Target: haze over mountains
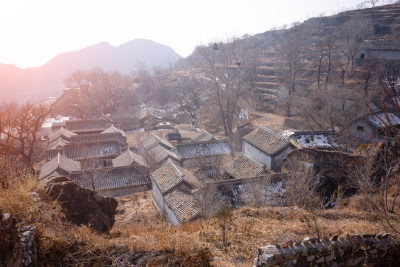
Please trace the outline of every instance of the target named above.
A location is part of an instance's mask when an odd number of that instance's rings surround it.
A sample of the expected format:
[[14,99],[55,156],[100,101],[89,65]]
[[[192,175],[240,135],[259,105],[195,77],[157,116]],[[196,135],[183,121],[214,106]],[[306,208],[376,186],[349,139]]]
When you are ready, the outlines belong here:
[[68,52],[58,55],[47,63],[39,67],[23,69],[10,64],[0,64],[0,98],[9,100],[13,99],[20,103],[28,100],[32,102],[40,100],[50,96],[58,96],[61,92],[64,86],[64,79],[72,72],[78,69],[85,70],[89,70],[96,67],[100,67],[105,71],[118,71],[124,74],[129,74],[138,69],[138,66],[143,64],[149,71],[155,66],[169,67],[182,57],[169,47],[150,40],[140,39],[135,39],[119,46],[115,47],[106,42],[103,42],[75,51]]

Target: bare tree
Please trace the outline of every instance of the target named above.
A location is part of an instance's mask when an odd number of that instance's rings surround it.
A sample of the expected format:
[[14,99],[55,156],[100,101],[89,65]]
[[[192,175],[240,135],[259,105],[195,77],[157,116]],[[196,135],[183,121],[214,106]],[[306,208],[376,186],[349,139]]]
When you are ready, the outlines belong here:
[[[350,170],[349,176],[355,187],[364,198],[368,204],[385,226],[387,226],[396,233],[400,233],[400,229],[397,229],[393,222],[393,217],[391,216],[395,211],[395,207],[400,188],[400,177],[398,167],[399,163],[398,158],[398,147],[394,147],[389,144],[385,144],[375,151],[371,150],[365,155],[363,159]],[[391,187],[395,187],[395,192],[393,198],[390,198],[389,191]]]
[[215,183],[211,182],[212,183],[206,183],[202,188],[195,192],[194,196],[196,201],[196,205],[199,207],[201,214],[202,217],[206,218],[210,218],[214,216],[218,211],[220,207],[219,202],[217,186]]
[[225,203],[222,207],[217,213],[217,217],[221,231],[222,238],[223,244],[223,249],[225,252],[228,246],[228,239],[227,235],[230,228],[231,223],[232,225],[233,215],[232,210],[229,204]]
[[179,80],[177,85],[180,89],[178,93],[178,99],[181,109],[189,114],[191,118],[192,127],[196,127],[196,121],[197,113],[201,106],[202,102],[202,93],[204,86],[204,84],[200,82],[200,80],[195,77],[181,77]]
[[91,116],[96,116],[98,117],[107,114],[115,115],[118,109],[123,105],[127,105],[132,104],[125,100],[131,99],[132,92],[129,79],[116,72],[109,73],[104,72],[100,69],[93,69],[92,71],[86,72],[78,70],[72,73],[65,81],[65,85],[72,87],[79,88],[80,94],[77,105],[83,107],[88,105],[89,107],[85,109],[85,112],[90,113]]
[[310,100],[301,107],[299,114],[306,122],[311,129],[320,130],[330,129],[337,135],[346,138],[349,133],[350,127],[354,119],[364,114],[366,110],[364,106],[365,96],[360,92],[340,87],[332,87],[322,92],[318,91],[313,92],[310,96]]
[[267,205],[272,205],[276,204],[281,203],[281,193],[277,187],[271,181],[269,175],[261,177],[253,178],[248,178],[252,181],[246,182],[243,186],[243,192],[241,192],[240,197],[241,200],[248,205],[254,207],[259,207]]
[[275,39],[274,44],[276,52],[281,59],[282,65],[279,75],[281,79],[284,86],[285,87],[281,89],[284,91],[282,95],[284,98],[286,103],[287,115],[291,117],[292,94],[296,89],[302,68],[302,59],[306,46],[308,40],[306,35],[305,29],[301,27],[296,23],[292,23],[291,27],[288,29],[284,29],[279,33],[276,34],[274,38]]
[[325,54],[325,48],[323,40],[323,37],[321,40],[317,41],[318,57],[318,65],[317,80],[317,84],[318,88],[320,88],[321,78],[322,71],[323,61],[326,55]]
[[306,209],[311,210],[315,208],[320,208],[322,203],[321,197],[318,191],[320,184],[319,180],[316,176],[314,171],[312,165],[298,158],[291,158],[287,165],[288,167],[289,177],[286,182],[286,190],[284,195],[285,199],[289,205],[295,205],[302,208]]
[[235,116],[238,111],[238,102],[239,98],[244,96],[245,91],[249,88],[249,81],[248,77],[250,73],[255,71],[257,63],[257,50],[253,48],[247,40],[232,39],[225,43],[216,43],[205,46],[201,46],[197,47],[195,53],[201,56],[201,68],[204,81],[213,91],[212,99],[214,99],[218,107],[220,118],[225,133],[228,137],[231,145],[233,141],[233,133],[235,125]]
[[342,85],[344,85],[345,75],[350,65],[350,70],[353,74],[354,68],[354,60],[357,53],[360,50],[364,37],[365,36],[370,33],[370,27],[364,24],[357,23],[351,20],[343,24],[339,29],[340,34],[343,38],[340,43],[341,43],[340,48],[339,46],[340,52],[340,56],[339,63],[341,70],[341,75]]
[[371,6],[374,7],[377,2],[378,4],[379,0],[369,0],[368,2],[373,5]]
[[39,140],[41,127],[46,118],[51,112],[51,107],[44,104],[38,104],[34,105],[29,103],[19,107],[16,103],[5,103],[0,107],[1,113],[0,113],[2,128],[1,135],[7,139],[3,144],[12,145],[14,150],[21,158],[27,170],[34,172],[33,165],[36,155],[39,150]]
[[111,171],[110,167],[111,163],[107,163],[107,160],[100,158],[86,158],[79,160],[81,164],[82,170],[81,174],[80,172],[81,177],[80,178],[84,180],[89,182],[92,190],[97,190],[96,184],[97,180],[98,180],[104,177]]
[[[389,142],[380,149],[376,155],[367,155],[366,160],[359,165],[353,172],[353,178],[358,188],[364,192],[368,202],[377,216],[381,219],[383,223],[395,232],[400,234],[400,230],[393,223],[393,218],[391,215],[395,210],[396,201],[400,190],[399,159],[399,147],[400,145],[399,130],[393,121],[387,108],[388,104],[384,97],[386,96],[389,100],[390,104],[395,110],[400,111],[400,103],[397,89],[390,79],[389,75],[385,75],[388,88],[379,76],[379,78],[383,91],[382,104],[384,109],[385,117],[378,116],[366,102],[366,105],[379,121],[383,124],[386,135],[389,137]],[[389,199],[389,191],[391,187],[395,187],[395,192],[391,201]]]
[[326,89],[330,78],[330,77],[332,69],[332,64],[333,60],[332,59],[333,41],[332,34],[330,30],[326,39],[327,49],[327,55],[328,65],[326,75],[325,83],[325,87]]

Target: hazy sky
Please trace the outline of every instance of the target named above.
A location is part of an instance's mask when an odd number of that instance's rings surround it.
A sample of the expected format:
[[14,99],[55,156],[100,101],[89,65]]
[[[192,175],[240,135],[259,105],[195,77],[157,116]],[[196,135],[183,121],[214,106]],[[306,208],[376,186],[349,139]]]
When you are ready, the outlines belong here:
[[[353,8],[365,0],[245,0],[241,1],[235,0],[157,0],[27,0],[0,0],[0,63],[14,64],[20,67],[29,67],[42,65],[58,54],[63,52],[80,49],[102,41],[106,41],[115,46],[137,38],[150,39],[169,46],[182,56],[187,56],[192,52],[196,45],[218,39],[224,39],[229,36],[241,36],[246,33],[253,34],[258,33],[296,21],[302,21],[308,18],[322,14],[334,14],[345,9]],[[393,0],[380,0],[378,4],[388,3]]]

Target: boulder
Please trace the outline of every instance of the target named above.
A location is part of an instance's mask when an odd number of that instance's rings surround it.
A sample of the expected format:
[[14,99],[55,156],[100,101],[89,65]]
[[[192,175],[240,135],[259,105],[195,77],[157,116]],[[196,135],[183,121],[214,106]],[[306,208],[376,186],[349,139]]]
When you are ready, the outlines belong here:
[[17,220],[9,214],[3,214],[2,215],[0,211],[0,266],[11,267],[19,267],[22,259],[22,249],[20,244],[19,239],[17,224]]
[[39,191],[47,194],[50,198],[59,202],[68,221],[77,225],[86,225],[94,229],[99,232],[108,232],[112,227],[115,221],[114,219],[118,203],[116,199],[111,197],[105,197],[98,195],[98,193],[92,190],[88,189],[65,177],[49,177],[40,181],[39,186]]

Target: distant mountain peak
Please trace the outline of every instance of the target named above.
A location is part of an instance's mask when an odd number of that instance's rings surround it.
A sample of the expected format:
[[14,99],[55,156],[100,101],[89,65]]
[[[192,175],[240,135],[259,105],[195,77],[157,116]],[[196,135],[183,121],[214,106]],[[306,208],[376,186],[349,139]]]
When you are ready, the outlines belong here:
[[118,71],[124,74],[129,74],[136,70],[140,63],[144,63],[145,66],[150,69],[154,66],[158,66],[169,67],[182,57],[169,47],[147,39],[134,39],[116,47],[105,41],[94,44],[78,50],[66,52],[58,55],[45,64],[39,67],[25,69],[21,69],[12,65],[0,64],[0,76],[3,80],[0,84],[0,98],[15,99],[21,103],[28,99],[32,101],[43,99],[49,96],[55,96],[61,93],[64,86],[64,81],[73,71],[78,69],[85,70],[90,70],[96,67],[100,67],[105,71]]

